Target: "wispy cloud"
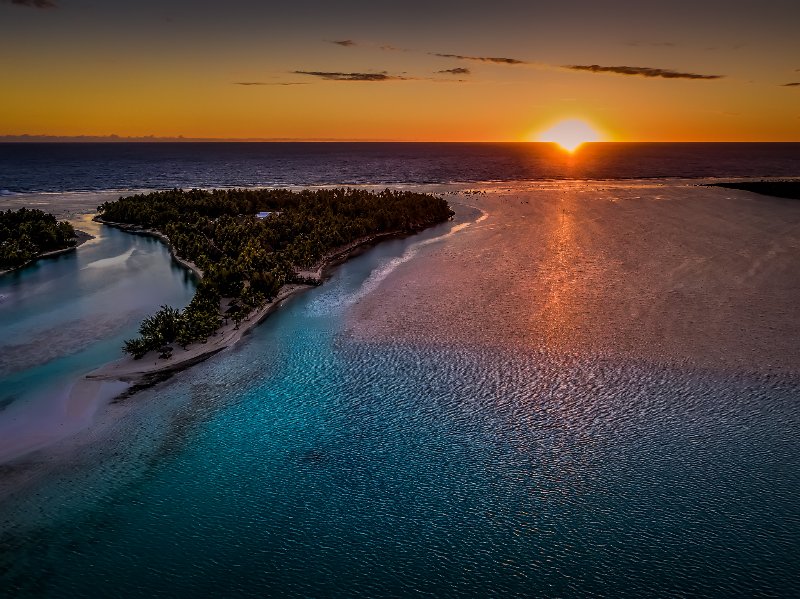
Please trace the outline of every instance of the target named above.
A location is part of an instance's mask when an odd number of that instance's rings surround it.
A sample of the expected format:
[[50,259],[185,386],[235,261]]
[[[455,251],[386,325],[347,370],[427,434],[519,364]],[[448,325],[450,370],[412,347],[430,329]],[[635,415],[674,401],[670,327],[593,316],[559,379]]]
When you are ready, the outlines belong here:
[[[339,72],[317,71],[293,71],[294,74],[307,75],[330,81],[363,82],[411,81],[422,82],[453,83],[467,83],[465,79],[455,79],[451,77],[444,78],[411,76],[404,74],[390,74],[386,71],[378,72]],[[451,69],[439,72],[450,75],[469,74],[469,69]]]
[[781,86],[785,87],[793,87],[800,86],[800,82],[789,82],[791,83],[786,83]]
[[8,3],[16,5],[42,9],[48,9],[57,8],[58,5],[52,0],[0,0],[5,3]]
[[305,71],[299,70],[293,73],[298,74],[312,76],[326,80],[335,81],[377,82],[413,80],[413,78],[400,75],[391,75],[386,72],[369,73],[363,72],[337,72],[315,71]]
[[725,76],[720,75],[708,75],[686,72],[681,72],[668,69],[645,67],[621,66],[603,66],[594,64],[592,65],[564,65],[563,68],[580,71],[585,71],[595,73],[610,73],[623,75],[638,76],[653,78],[708,80],[719,79]]
[[394,52],[412,52],[413,50],[406,48],[399,47],[389,44],[384,44],[379,46],[379,50]]
[[245,81],[241,82],[233,82],[234,85],[243,86],[285,86],[306,85],[310,84],[307,82],[273,82],[251,81]]
[[357,47],[376,48],[383,51],[398,52],[411,52],[412,50],[405,48],[399,47],[389,44],[378,44],[366,42],[360,42],[350,39],[344,39],[342,40],[324,40],[329,43],[345,47]]
[[438,74],[463,75],[467,75],[471,74],[470,69],[461,67],[455,67],[457,68],[446,69],[437,71]]
[[513,65],[517,65],[530,64],[526,61],[513,58],[501,57],[495,57],[473,56],[452,54],[440,53],[435,53],[431,52],[430,55],[445,58],[450,58],[460,60],[465,60],[490,63]]
[[649,41],[651,42],[634,40],[626,43],[626,45],[633,47],[641,47],[645,46],[656,47],[666,47],[670,48],[677,47],[677,43],[666,41]]
[[[430,55],[445,58],[500,64],[513,65],[529,64],[525,61],[513,58],[502,57],[477,56],[453,54],[431,52],[426,53]],[[376,48],[383,51],[396,52],[414,52],[419,51],[387,44],[379,44],[367,42],[360,42],[350,39],[343,39],[341,40],[325,40],[326,42],[344,47],[355,47]]]

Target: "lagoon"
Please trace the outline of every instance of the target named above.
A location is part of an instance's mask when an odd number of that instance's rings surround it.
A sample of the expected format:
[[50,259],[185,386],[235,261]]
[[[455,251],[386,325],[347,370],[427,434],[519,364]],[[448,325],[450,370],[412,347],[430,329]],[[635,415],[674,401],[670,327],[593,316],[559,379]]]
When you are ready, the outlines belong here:
[[78,414],[67,413],[62,405],[71,386],[86,373],[121,356],[122,341],[136,334],[140,321],[164,303],[182,307],[191,299],[195,284],[191,275],[172,261],[167,248],[155,239],[127,234],[83,219],[75,224],[97,236],[76,251],[39,261],[23,269],[0,277],[0,397],[0,455],[3,459],[37,445],[44,445],[88,425],[93,415],[93,410]]
[[[131,411],[112,438],[22,502],[4,505],[0,582],[18,597],[333,596],[646,596],[792,595],[799,587],[797,401],[800,389],[795,376],[738,373],[533,350],[492,349],[460,343],[367,339],[351,333],[349,315],[370,296],[373,311],[381,309],[373,294],[401,268],[407,277],[475,228],[476,212],[461,209],[457,221],[404,240],[386,242],[341,266],[323,286],[295,296],[235,348],[124,401]],[[469,221],[472,226],[441,237]]]

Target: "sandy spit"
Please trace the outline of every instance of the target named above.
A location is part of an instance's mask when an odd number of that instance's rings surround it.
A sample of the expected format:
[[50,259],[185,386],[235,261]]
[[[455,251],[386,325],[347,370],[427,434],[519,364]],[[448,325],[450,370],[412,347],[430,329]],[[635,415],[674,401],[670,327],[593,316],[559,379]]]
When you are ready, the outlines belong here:
[[[153,352],[138,361],[128,357],[105,365],[78,379],[64,398],[63,409],[80,428],[55,443],[14,446],[0,447],[0,504],[24,506],[30,492],[40,489],[43,482],[89,468],[113,450],[114,444],[131,442],[125,436],[138,427],[143,414],[165,410],[151,401],[144,404],[126,400],[134,391],[154,384],[228,349],[245,336],[292,295],[311,289],[312,285],[293,284],[282,287],[275,299],[250,315],[236,328],[232,322],[224,326],[204,344],[192,344],[186,351],[178,347],[170,359],[160,359]],[[383,239],[396,233],[363,238],[329,254],[319,263],[301,275],[320,283],[335,266]]]
[[[316,264],[307,270],[297,271],[297,277],[302,283],[282,285],[273,301],[250,313],[239,325],[229,321],[205,342],[192,344],[183,349],[173,343],[176,348],[170,358],[160,358],[157,352],[150,352],[140,359],[126,357],[106,365],[86,375],[87,379],[123,381],[141,387],[163,379],[165,375],[179,371],[203,361],[236,343],[253,328],[259,324],[285,300],[298,293],[320,284],[328,270],[383,239],[395,237],[403,233],[395,231],[363,237],[328,253]],[[94,221],[118,228],[130,233],[153,236],[167,244],[173,259],[199,277],[203,277],[203,272],[196,264],[179,256],[175,251],[168,237],[157,231],[103,220],[99,215]]]
[[150,352],[138,360],[128,357],[109,363],[86,375],[87,379],[124,381],[139,386],[159,380],[159,375],[164,375],[185,369],[206,359],[233,345],[274,311],[284,300],[301,291],[309,289],[308,285],[289,284],[282,287],[275,299],[253,312],[237,326],[232,321],[223,326],[204,343],[193,343],[184,350],[178,346],[170,358],[159,358],[157,352]]

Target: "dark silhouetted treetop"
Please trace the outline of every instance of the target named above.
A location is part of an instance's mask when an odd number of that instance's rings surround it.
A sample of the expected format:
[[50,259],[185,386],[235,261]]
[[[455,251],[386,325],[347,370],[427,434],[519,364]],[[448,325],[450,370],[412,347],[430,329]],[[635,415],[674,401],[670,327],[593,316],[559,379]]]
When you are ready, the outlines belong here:
[[37,209],[22,208],[18,210],[0,211],[0,270],[10,269],[19,267],[45,253],[69,248],[75,246],[77,242],[74,229],[71,224],[65,221],[60,222],[52,215]]
[[[453,214],[445,199],[433,195],[388,189],[378,193],[354,189],[337,188],[295,192],[283,189],[267,190],[171,190],[121,198],[97,207],[103,220],[155,230],[167,236],[178,255],[195,263],[205,274],[191,304],[179,316],[164,313],[158,322],[171,323],[174,317],[179,320],[179,331],[173,336],[153,332],[149,325],[140,331],[141,337],[126,343],[126,351],[136,357],[173,341],[183,344],[204,340],[219,327],[222,316],[219,309],[220,298],[237,298],[237,317],[273,299],[284,284],[295,280],[297,270],[316,264],[332,251],[370,236],[385,233],[410,233],[449,219]],[[255,215],[269,211],[269,216],[260,219]]]
[[745,182],[730,182],[710,184],[713,186],[742,190],[769,196],[793,199],[800,199],[800,181],[747,181]]

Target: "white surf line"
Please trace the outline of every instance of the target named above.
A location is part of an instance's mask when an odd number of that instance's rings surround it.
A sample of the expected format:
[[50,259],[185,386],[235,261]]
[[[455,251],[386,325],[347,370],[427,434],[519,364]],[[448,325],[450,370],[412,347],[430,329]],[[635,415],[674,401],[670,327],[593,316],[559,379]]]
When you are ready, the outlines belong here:
[[467,207],[480,212],[482,215],[470,223],[466,223],[467,225],[471,225],[480,223],[484,221],[489,218],[489,213],[477,206],[476,206],[462,202],[458,202],[462,205]]
[[480,208],[469,206],[478,210],[482,213],[480,217],[474,221],[460,224],[455,226],[448,232],[440,236],[418,242],[412,245],[406,250],[402,256],[393,259],[381,267],[374,270],[357,291],[345,297],[344,303],[349,304],[355,303],[374,290],[398,267],[414,258],[423,247],[442,241],[462,231],[472,225],[483,221],[488,218],[489,214]]
[[337,300],[331,301],[330,296],[336,292],[332,292],[322,295],[307,308],[312,314],[323,314],[328,313],[334,308],[354,304],[373,291],[395,270],[401,265],[413,259],[421,249],[427,246],[444,240],[464,230],[472,225],[486,220],[490,214],[479,208],[468,206],[482,212],[481,216],[474,221],[459,224],[454,226],[445,234],[418,242],[408,247],[404,253],[399,257],[394,258],[372,271],[368,277],[357,290],[344,296]]
[[117,256],[94,261],[81,268],[81,270],[92,268],[104,268],[124,264],[131,256],[136,248],[132,248],[124,253]]

